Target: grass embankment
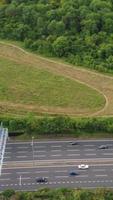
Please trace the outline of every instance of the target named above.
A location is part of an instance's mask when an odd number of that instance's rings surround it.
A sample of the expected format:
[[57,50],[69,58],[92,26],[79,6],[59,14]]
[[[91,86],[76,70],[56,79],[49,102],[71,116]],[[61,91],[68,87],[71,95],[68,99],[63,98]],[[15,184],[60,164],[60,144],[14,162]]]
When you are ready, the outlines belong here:
[[[15,58],[16,50],[17,49],[13,48],[12,58],[8,56],[6,51],[6,58],[3,54],[5,51],[3,48],[0,59],[0,113],[26,114],[27,112],[31,112],[37,114],[45,113],[60,114],[60,113],[67,114],[90,114],[99,110],[104,106],[105,102],[104,97],[95,90],[87,86],[65,77],[52,73],[46,69],[41,68],[41,62],[37,62],[31,63],[29,65],[25,62],[27,58],[23,57],[17,53]],[[8,52],[8,45],[7,50]],[[24,54],[23,52],[20,53]],[[9,49],[10,52],[10,46]]]

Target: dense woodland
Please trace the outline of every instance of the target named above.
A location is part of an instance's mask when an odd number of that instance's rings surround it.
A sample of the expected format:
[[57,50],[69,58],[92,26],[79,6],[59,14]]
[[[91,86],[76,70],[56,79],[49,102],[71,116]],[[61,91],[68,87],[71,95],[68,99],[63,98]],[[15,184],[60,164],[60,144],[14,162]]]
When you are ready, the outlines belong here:
[[1,194],[0,195],[0,200],[113,200],[113,190],[99,189],[91,191],[87,190],[82,190],[78,189],[76,190],[62,188],[62,189],[51,190],[46,188],[44,189],[40,189],[39,191],[35,192],[16,192],[12,190],[9,190],[5,191]]
[[48,56],[56,56],[64,59],[73,64],[86,66],[101,71],[113,71],[113,0],[47,0],[0,0],[0,38],[14,40],[23,41],[26,47],[38,53],[44,54]]

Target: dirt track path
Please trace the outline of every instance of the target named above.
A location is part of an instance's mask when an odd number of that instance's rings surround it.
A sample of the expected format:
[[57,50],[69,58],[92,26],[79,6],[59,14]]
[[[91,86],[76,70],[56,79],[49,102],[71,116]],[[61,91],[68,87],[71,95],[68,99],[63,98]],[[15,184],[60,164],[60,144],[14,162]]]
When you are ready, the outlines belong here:
[[[97,116],[108,116],[113,115],[113,78],[109,76],[103,75],[102,74],[91,71],[88,70],[75,67],[58,62],[35,55],[26,51],[21,48],[11,44],[7,44],[0,42],[0,54],[2,57],[6,57],[19,63],[23,63],[31,65],[34,67],[43,68],[48,70],[53,73],[62,75],[69,78],[77,81],[91,87],[91,88],[95,89],[99,92],[105,97],[106,101],[105,107],[97,112],[92,114],[84,113],[82,114],[84,115]],[[68,109],[67,111],[58,109],[56,113],[63,113],[68,114]],[[54,107],[53,109],[48,113],[54,113]],[[49,110],[46,107],[44,112],[48,112],[47,110]],[[73,112],[69,112],[69,114],[76,114]]]

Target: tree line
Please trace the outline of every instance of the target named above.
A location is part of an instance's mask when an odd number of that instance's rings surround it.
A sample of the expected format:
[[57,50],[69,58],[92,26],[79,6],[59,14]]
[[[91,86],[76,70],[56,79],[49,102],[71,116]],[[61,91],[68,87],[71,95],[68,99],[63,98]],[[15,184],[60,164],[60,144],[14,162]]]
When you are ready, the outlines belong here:
[[0,9],[0,38],[7,39],[22,41],[26,47],[38,53],[44,54],[48,56],[56,56],[62,58],[71,63],[75,65],[81,65],[96,69],[100,71],[108,72],[113,72],[113,0],[47,0],[1,0]]
[[43,117],[36,117],[31,115],[27,115],[29,116],[19,118],[9,117],[4,117],[0,116],[0,122],[3,122],[4,127],[7,127],[9,130],[9,136],[17,136],[25,133],[29,136],[35,135],[36,139],[40,135],[44,136],[48,135],[49,136],[60,136],[65,135],[69,136],[72,135],[75,137],[85,136],[90,135],[90,137],[97,134],[101,133],[105,134],[107,133],[112,135],[113,133],[113,117],[109,118],[73,118],[61,116],[51,117],[47,116]]
[[68,189],[64,188],[58,189],[53,189],[43,188],[35,192],[16,192],[13,190],[7,190],[1,193],[0,194],[0,199],[3,200],[112,200],[113,198],[113,190],[108,189],[104,189],[86,190],[80,189],[78,188],[77,190],[73,189]]

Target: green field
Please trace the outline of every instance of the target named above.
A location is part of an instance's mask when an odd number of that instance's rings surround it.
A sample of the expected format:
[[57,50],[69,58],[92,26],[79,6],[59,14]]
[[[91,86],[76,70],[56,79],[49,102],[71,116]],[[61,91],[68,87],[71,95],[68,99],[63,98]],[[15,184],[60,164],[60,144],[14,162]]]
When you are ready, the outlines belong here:
[[20,113],[32,112],[37,113],[45,112],[58,113],[72,113],[76,114],[87,113],[91,113],[97,111],[103,107],[105,103],[104,97],[94,90],[86,86],[75,81],[69,79],[62,76],[56,75],[50,72],[40,68],[36,68],[25,64],[20,64],[14,61],[12,61],[6,58],[0,57],[0,113],[10,112],[19,114]]

